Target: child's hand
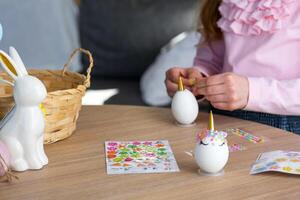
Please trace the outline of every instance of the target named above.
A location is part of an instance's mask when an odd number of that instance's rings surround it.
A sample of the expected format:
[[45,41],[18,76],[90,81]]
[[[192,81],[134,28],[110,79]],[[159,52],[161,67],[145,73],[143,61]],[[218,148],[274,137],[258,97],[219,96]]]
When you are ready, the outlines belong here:
[[249,90],[249,83],[247,77],[235,74],[236,73],[225,73],[216,75],[200,80],[197,88],[194,89],[198,95],[204,95],[207,100],[217,109],[226,110],[232,111],[238,109],[242,109],[246,106],[248,102]]
[[174,96],[174,95],[178,88],[178,82],[179,76],[182,76],[183,83],[186,89],[192,90],[191,89],[191,87],[197,82],[203,78],[203,76],[199,70],[193,67],[191,68],[179,68],[175,67],[170,69],[166,72],[166,76],[165,83],[167,90],[168,94],[170,97]]

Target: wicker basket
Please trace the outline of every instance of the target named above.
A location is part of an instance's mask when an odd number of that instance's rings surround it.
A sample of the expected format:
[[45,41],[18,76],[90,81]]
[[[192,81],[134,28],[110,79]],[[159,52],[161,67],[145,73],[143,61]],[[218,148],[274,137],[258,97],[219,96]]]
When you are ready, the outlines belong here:
[[[78,48],[73,51],[68,61],[64,66],[62,70],[29,70],[29,74],[38,77],[45,85],[48,92],[47,97],[43,103],[46,113],[45,117],[46,123],[44,142],[46,145],[66,138],[70,136],[76,128],[76,123],[81,107],[81,102],[87,88],[90,87],[90,76],[93,65],[93,59],[91,53],[84,49]],[[0,120],[4,117],[7,112],[11,109],[14,104],[12,93],[13,91],[11,86],[3,84],[0,84]],[[82,52],[88,56],[90,63],[87,72],[87,77],[78,73],[69,71],[67,69],[71,62],[74,56],[77,52]],[[12,80],[5,72],[0,72],[0,77],[6,80]]]

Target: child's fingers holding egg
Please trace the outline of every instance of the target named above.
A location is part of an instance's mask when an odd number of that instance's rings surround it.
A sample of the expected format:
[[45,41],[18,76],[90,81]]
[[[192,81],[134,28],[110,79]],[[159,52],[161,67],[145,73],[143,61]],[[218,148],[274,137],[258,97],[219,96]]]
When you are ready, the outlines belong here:
[[187,70],[188,69],[175,67],[170,69],[166,72],[165,86],[166,85],[168,95],[171,97],[174,96],[174,95],[178,89],[178,85],[179,77],[182,77],[183,84],[186,89],[191,89],[189,86],[189,82],[187,78]]
[[188,75],[188,85],[192,87],[196,85],[199,81],[205,77],[200,71],[200,70],[195,67],[191,67],[193,68],[189,68],[187,71]]
[[201,95],[209,96],[222,94],[226,93],[226,89],[225,85],[219,84],[221,85],[214,85],[203,87],[198,88],[198,93]]
[[179,76],[183,76],[181,77],[186,78],[187,76],[187,69],[177,67],[173,67],[175,68],[172,68],[166,71],[166,79],[170,80],[172,82],[177,84],[178,82],[178,80]]
[[210,101],[213,106],[218,109],[231,111],[238,109],[243,109],[247,105],[249,89],[247,77],[232,73],[225,73],[223,74],[217,75],[207,78],[205,87],[199,87],[198,92],[199,93],[205,96],[208,101]]
[[210,86],[224,84],[226,83],[226,74],[217,74],[219,75],[214,75],[207,78],[206,82],[206,86]]
[[183,69],[174,67],[166,71],[165,85],[167,90],[167,92],[170,97],[174,96],[174,95],[177,90],[177,85],[178,77],[179,77],[182,72],[183,74]]
[[229,102],[229,98],[228,97],[226,94],[219,94],[215,95],[210,95],[206,96],[206,99],[212,103],[224,103]]
[[173,97],[176,92],[178,88],[178,84],[175,83],[167,79],[166,78],[165,83],[167,90],[167,92],[170,97]]

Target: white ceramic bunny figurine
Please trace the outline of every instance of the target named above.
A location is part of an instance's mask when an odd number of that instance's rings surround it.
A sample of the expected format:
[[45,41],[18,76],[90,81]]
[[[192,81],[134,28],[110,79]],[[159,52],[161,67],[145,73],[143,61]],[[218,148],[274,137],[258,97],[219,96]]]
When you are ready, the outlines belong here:
[[44,115],[39,105],[46,98],[47,92],[45,87],[41,81],[35,77],[28,75],[27,71],[17,51],[12,47],[10,47],[9,52],[10,56],[0,50],[0,63],[4,70],[14,79],[14,83],[1,80],[4,82],[11,84],[13,87],[13,95],[15,102],[15,106],[11,112],[5,118],[0,129],[0,138],[7,146],[11,155],[11,168],[16,171],[24,171],[30,169],[40,169],[48,163],[48,159],[44,151],[43,138],[45,126]]

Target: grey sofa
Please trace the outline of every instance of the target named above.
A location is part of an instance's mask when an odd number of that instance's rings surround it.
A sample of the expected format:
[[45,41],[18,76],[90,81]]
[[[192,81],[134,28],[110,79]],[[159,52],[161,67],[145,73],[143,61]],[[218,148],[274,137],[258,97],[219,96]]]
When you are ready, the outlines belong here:
[[[197,11],[199,7],[199,0],[101,0],[82,0],[80,6],[80,10],[79,21],[81,44],[83,48],[89,49],[93,54],[95,62],[95,67],[93,71],[92,85],[92,89],[101,89],[118,88],[120,93],[107,101],[106,104],[115,104],[144,105],[140,95],[139,84],[139,79],[148,66],[152,63],[159,52],[161,47],[168,43],[170,39],[184,31],[194,29],[197,22]],[[87,61],[83,56],[82,61],[84,66],[87,66]]]

